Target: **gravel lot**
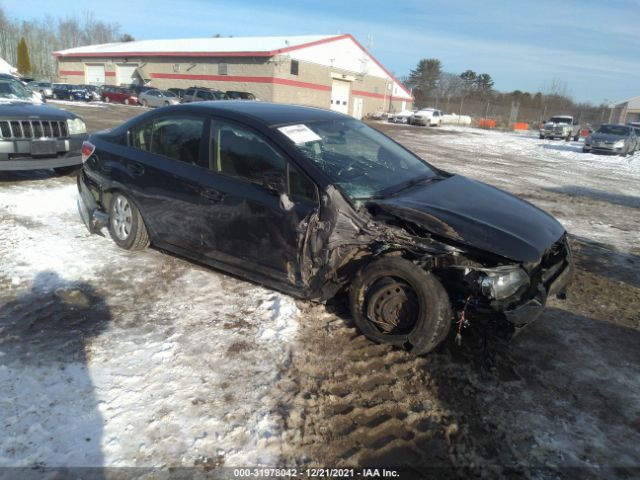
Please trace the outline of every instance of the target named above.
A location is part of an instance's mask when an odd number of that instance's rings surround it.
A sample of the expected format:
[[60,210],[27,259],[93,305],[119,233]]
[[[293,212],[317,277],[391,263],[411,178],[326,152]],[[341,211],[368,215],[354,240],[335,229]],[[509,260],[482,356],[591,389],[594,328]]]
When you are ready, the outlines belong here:
[[[300,301],[152,249],[133,255],[118,249],[108,238],[88,235],[76,212],[74,178],[57,178],[47,171],[0,174],[0,466],[71,466],[206,467],[261,465],[377,466],[400,465],[415,469],[410,478],[437,473],[439,478],[467,478],[471,474],[510,478],[629,478],[640,475],[640,243],[640,153],[626,158],[582,154],[580,142],[543,141],[529,135],[447,127],[425,128],[376,123],[372,124],[442,169],[467,175],[521,196],[555,215],[571,233],[578,267],[567,301],[553,300],[541,318],[508,345],[493,345],[493,361],[489,369],[473,335],[466,336],[461,348],[449,341],[434,354],[421,358],[369,342],[358,334],[340,303],[324,306]],[[140,106],[84,105],[59,104],[83,117],[92,131],[113,126],[145,110]]]

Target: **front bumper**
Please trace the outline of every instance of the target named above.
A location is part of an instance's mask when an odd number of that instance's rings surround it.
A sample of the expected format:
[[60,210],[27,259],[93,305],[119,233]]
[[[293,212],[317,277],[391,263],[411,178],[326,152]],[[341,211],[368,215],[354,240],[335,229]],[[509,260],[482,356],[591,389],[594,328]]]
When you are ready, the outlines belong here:
[[546,305],[548,298],[554,296],[563,296],[573,276],[573,262],[571,252],[567,246],[567,255],[561,268],[556,272],[546,282],[542,282],[537,285],[536,292],[528,301],[511,309],[504,311],[505,318],[515,327],[516,334],[521,329],[534,321],[542,312]]
[[70,166],[78,166],[82,164],[81,153],[82,143],[86,138],[86,134],[73,135],[65,139],[55,139],[54,143],[55,154],[51,153],[40,155],[33,152],[38,140],[26,139],[14,139],[0,140],[0,171],[32,170],[39,169],[45,169]]
[[624,152],[624,147],[615,148],[612,146],[597,146],[593,145],[586,145],[582,148],[588,152],[604,154],[613,155],[618,155]]

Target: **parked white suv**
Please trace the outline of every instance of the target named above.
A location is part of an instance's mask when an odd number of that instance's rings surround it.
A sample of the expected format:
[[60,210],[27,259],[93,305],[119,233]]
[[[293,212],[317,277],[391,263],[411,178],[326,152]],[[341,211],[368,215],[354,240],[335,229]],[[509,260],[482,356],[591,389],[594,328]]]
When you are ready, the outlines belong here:
[[442,122],[443,113],[439,110],[431,108],[427,108],[418,111],[414,113],[410,119],[409,123],[416,125],[431,126],[441,126]]

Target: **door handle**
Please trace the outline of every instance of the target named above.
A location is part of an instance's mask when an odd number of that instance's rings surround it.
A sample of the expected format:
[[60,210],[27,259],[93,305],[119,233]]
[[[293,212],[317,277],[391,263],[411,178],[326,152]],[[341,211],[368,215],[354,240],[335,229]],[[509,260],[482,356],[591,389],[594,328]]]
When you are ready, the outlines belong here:
[[216,203],[221,201],[224,197],[223,193],[217,190],[213,189],[205,189],[200,192],[200,196],[212,203]]
[[141,165],[137,163],[128,163],[127,168],[133,176],[140,176],[144,174],[144,167]]

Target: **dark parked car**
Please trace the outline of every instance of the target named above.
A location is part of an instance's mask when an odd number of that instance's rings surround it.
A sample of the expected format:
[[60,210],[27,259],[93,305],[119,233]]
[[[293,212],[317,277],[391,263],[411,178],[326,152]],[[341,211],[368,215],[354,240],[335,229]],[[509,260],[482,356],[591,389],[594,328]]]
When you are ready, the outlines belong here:
[[168,88],[167,90],[171,92],[181,99],[184,95],[185,91],[185,89],[179,88]]
[[86,84],[80,85],[80,86],[89,92],[91,100],[96,101],[101,100],[101,92],[99,87],[94,85]]
[[86,89],[79,85],[68,84],[60,83],[52,83],[52,96],[54,99],[71,100],[87,101],[91,100],[91,95]]
[[469,322],[502,327],[509,335],[534,319],[552,295],[563,294],[571,276],[572,260],[565,230],[552,216],[523,200],[488,185],[435,168],[378,131],[350,117],[323,109],[257,102],[222,101],[172,106],[141,115],[112,130],[93,134],[83,148],[86,161],[78,180],[81,216],[92,233],[107,227],[116,245],[129,250],[141,249],[151,244],[303,298],[324,302],[340,292],[348,292],[352,314],[360,330],[372,340],[392,344],[419,354],[429,352],[439,344],[458,321],[461,328]]
[[228,99],[231,100],[256,100],[256,98],[254,94],[248,92],[236,91],[226,91],[225,93]]
[[53,168],[58,174],[65,174],[81,165],[81,146],[87,136],[84,122],[74,114],[51,106],[40,104],[32,104],[32,92],[12,76],[0,74],[0,170],[25,170]]
[[592,134],[586,138],[583,148],[583,152],[614,154],[625,156],[629,154],[633,154],[636,148],[637,140],[633,127],[628,125],[607,124],[603,124]]
[[226,100],[227,96],[224,92],[216,90],[203,87],[191,87],[186,89],[182,98],[182,103],[187,103],[205,101],[222,100]]
[[104,102],[124,103],[128,105],[130,104],[134,105],[138,104],[138,97],[136,92],[127,88],[115,86],[106,86],[102,88],[101,97]]

